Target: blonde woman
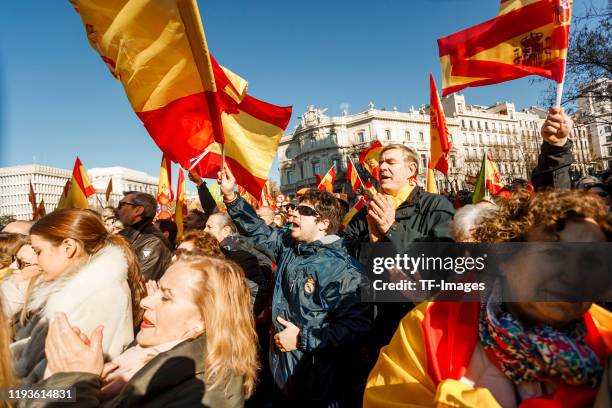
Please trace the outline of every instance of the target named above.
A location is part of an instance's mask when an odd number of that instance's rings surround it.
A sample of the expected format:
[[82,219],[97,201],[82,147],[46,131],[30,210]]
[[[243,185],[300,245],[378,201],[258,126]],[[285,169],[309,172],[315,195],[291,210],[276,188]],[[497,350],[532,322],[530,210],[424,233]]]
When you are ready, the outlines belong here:
[[48,363],[46,379],[40,386],[55,388],[77,387],[77,402],[89,406],[141,406],[166,408],[192,406],[221,407],[241,407],[254,390],[258,367],[257,354],[257,339],[250,304],[249,292],[241,268],[232,262],[205,256],[183,256],[173,263],[160,280],[157,288],[140,302],[145,314],[135,345],[105,365],[101,350],[102,334],[100,326],[88,338],[75,327],[71,327],[64,315],[58,315],[50,325],[46,348]]
[[[8,323],[3,313],[0,313],[0,389],[4,389],[13,386],[15,383],[15,379],[13,374],[11,356],[9,348],[10,339]],[[0,407],[8,406],[6,402],[0,401]],[[2,308],[2,298],[0,295],[0,311]]]

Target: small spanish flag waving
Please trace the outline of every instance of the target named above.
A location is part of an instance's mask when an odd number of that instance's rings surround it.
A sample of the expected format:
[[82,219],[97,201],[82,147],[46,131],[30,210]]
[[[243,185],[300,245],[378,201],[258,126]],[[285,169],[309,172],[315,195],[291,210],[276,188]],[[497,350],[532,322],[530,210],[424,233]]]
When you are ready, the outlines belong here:
[[58,209],[67,208],[81,208],[85,209],[89,208],[87,198],[95,193],[95,190],[88,177],[87,173],[78,157],[76,157],[71,180],[67,183],[57,207]]
[[335,166],[332,166],[325,176],[323,176],[317,186],[317,189],[321,190],[325,190],[331,193],[333,193],[334,185],[336,177],[336,173]]
[[368,171],[374,178],[375,180],[379,180],[379,163],[380,153],[384,147],[380,141],[376,140],[372,145],[361,152],[359,156],[359,161]]

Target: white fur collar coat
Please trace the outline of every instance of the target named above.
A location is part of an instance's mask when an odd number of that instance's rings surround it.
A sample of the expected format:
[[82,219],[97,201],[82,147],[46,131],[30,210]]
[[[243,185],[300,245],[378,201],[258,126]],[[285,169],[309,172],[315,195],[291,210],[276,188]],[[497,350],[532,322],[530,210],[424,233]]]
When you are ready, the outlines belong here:
[[47,330],[47,322],[58,312],[65,312],[72,327],[76,326],[88,336],[98,325],[103,325],[103,348],[108,357],[115,358],[134,340],[130,289],[127,280],[127,261],[121,249],[112,245],[108,245],[81,266],[57,279],[42,286],[35,290],[28,305],[29,311],[38,311],[30,322],[29,337],[19,340],[11,345],[17,375],[29,383],[35,382],[41,379],[46,365],[44,354],[44,346]]

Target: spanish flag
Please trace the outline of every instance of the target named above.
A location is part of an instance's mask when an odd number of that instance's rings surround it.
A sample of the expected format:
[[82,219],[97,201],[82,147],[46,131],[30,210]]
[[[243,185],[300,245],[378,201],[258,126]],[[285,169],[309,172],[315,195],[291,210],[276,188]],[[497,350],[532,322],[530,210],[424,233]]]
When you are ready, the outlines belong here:
[[237,186],[238,194],[243,198],[254,208],[258,208],[259,204],[258,200],[249,192],[243,187],[240,185]]
[[156,220],[168,220],[172,219],[172,212],[169,204],[173,201],[174,197],[171,185],[171,163],[164,154],[160,166],[160,171],[158,183],[157,196],[157,203]]
[[[171,161],[178,163],[185,169],[192,168],[205,178],[216,178],[221,164],[221,143],[224,143],[225,160],[239,183],[255,196],[259,196],[272,164],[282,134],[291,117],[291,107],[279,107],[259,100],[247,94],[247,82],[232,72],[222,67],[211,57],[206,61],[210,65],[198,68],[197,63],[202,61],[194,57],[190,43],[194,36],[192,28],[186,29],[176,0],[71,0],[83,22],[89,42],[100,55],[114,77],[120,80],[132,107],[155,142]],[[210,72],[211,83],[204,85],[199,71]],[[199,51],[209,56],[204,43]],[[194,6],[194,0],[180,1]]]
[[263,206],[272,208],[276,208],[276,204],[269,184],[269,181],[266,181],[260,195],[259,206]]
[[501,176],[494,162],[490,158],[488,152],[484,152],[479,174],[476,183],[474,192],[472,196],[472,203],[475,204],[481,201],[492,201],[492,196],[507,196],[508,193],[501,179]]
[[380,153],[384,146],[382,144],[378,139],[372,145],[361,152],[358,159],[359,161],[368,171],[374,178],[375,180],[379,180],[379,163]]
[[32,209],[32,220],[36,220],[39,218],[38,215],[38,209],[37,204],[36,197],[33,186],[31,181],[30,179],[29,186],[29,190],[28,199],[31,205]]
[[112,178],[110,178],[105,193],[105,200],[107,204],[108,205],[111,195],[113,191],[113,185]]
[[432,163],[430,160],[428,163],[427,170],[426,191],[430,193],[433,193],[438,194],[437,182],[436,181],[435,175],[435,171],[432,167]]
[[448,164],[447,155],[451,148],[448,135],[448,130],[444,113],[432,72],[430,75],[430,159],[429,168],[436,169],[446,175],[448,172]]
[[340,231],[343,231],[353,218],[363,207],[366,203],[367,198],[364,196],[348,211],[342,220],[340,225],[339,228]]
[[520,78],[530,75],[537,75],[554,80],[559,83],[563,81],[567,51],[572,4],[571,0],[502,0],[500,7],[500,14],[495,18],[438,40],[439,52],[443,78],[443,96],[456,92],[467,87],[489,85]]
[[361,180],[355,167],[352,161],[352,160],[349,159],[348,167],[346,175],[346,179],[350,182],[352,191],[354,194],[360,186],[361,184]]
[[36,214],[36,218],[34,219],[38,219],[44,217],[46,214],[46,210],[44,202],[44,198],[43,200],[42,198],[37,208]]
[[336,171],[334,166],[332,166],[328,172],[322,177],[317,186],[317,189],[321,190],[325,190],[333,194],[335,180],[336,178]]
[[67,208],[81,208],[85,209],[89,208],[87,197],[95,194],[95,190],[89,179],[87,174],[79,158],[77,156],[74,166],[71,180],[66,185],[57,207],[58,209]]
[[175,213],[174,216],[175,222],[177,226],[177,242],[181,240],[183,235],[183,221],[187,213],[187,205],[186,188],[184,175],[183,171],[180,167],[179,169],[177,181]]

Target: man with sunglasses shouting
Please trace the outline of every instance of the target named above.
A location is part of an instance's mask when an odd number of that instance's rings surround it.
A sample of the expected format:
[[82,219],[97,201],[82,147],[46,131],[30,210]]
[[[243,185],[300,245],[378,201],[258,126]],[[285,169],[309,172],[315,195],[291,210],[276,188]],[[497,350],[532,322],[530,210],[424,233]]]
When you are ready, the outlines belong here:
[[368,285],[359,263],[347,253],[336,233],[342,216],[340,207],[333,194],[320,190],[310,190],[303,195],[291,218],[292,231],[269,228],[257,215],[252,207],[234,191],[237,181],[225,165],[219,175],[219,182],[228,213],[241,233],[252,238],[256,244],[265,246],[274,257],[278,267],[276,275],[272,302],[273,336],[274,341],[270,348],[272,374],[279,392],[277,396],[279,405],[292,403],[297,406],[351,406],[349,399],[362,394],[355,391],[356,365],[358,359],[358,347],[371,326],[369,305],[361,302],[361,292]]

